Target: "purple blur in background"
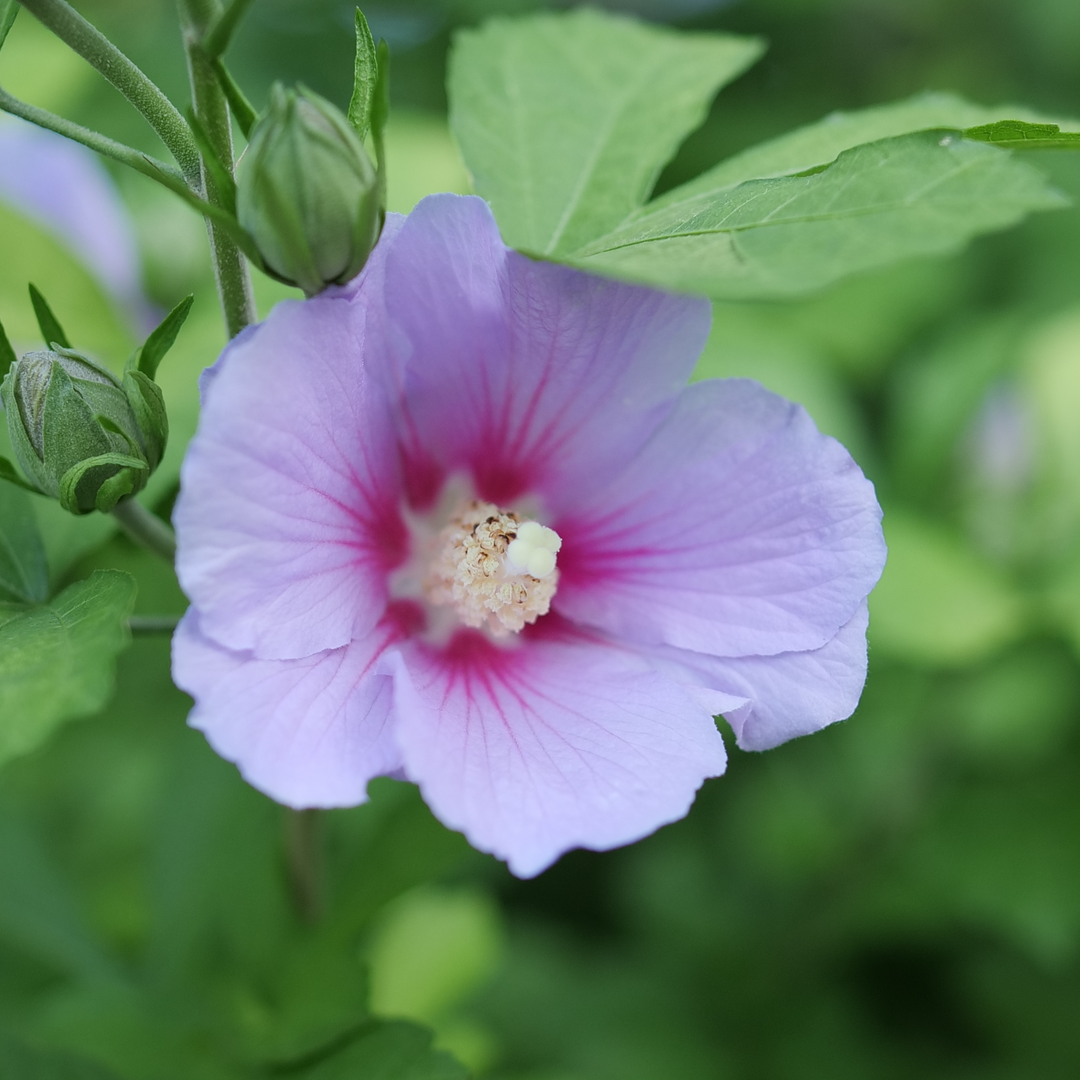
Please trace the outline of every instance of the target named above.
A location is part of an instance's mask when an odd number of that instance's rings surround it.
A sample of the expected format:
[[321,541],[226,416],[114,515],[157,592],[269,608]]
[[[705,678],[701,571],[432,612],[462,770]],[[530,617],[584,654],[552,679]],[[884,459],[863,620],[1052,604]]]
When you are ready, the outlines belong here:
[[49,231],[87,267],[130,318],[140,327],[154,317],[143,295],[139,254],[131,219],[108,172],[92,152],[58,135],[12,118],[0,120],[0,200]]

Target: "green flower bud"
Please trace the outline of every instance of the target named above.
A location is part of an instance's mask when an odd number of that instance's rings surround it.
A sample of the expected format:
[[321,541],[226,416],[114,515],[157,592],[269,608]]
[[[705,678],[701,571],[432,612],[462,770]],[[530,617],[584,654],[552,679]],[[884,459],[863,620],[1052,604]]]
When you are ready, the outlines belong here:
[[141,372],[129,369],[122,380],[90,359],[69,349],[28,353],[13,363],[0,389],[13,450],[25,474],[40,491],[58,499],[65,508],[75,514],[110,510],[121,497],[140,491],[163,454],[167,436],[167,421],[159,388]]
[[241,226],[250,234],[269,271],[282,281],[300,286],[310,297],[332,284],[346,283],[360,272],[378,238],[383,219],[374,164],[345,116],[332,104],[304,87],[293,91],[275,83],[268,110],[255,125],[238,173],[237,214]]

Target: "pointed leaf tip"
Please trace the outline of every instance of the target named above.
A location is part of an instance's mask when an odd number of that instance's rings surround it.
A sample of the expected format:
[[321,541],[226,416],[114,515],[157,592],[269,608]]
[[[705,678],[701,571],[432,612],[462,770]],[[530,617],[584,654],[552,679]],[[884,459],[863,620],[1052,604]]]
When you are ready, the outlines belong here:
[[372,128],[372,114],[379,77],[379,59],[374,40],[364,14],[358,6],[355,15],[356,49],[355,55],[353,92],[348,109],[348,119],[362,141]]
[[49,305],[39,290],[31,283],[29,287],[29,294],[36,318],[46,346],[50,348],[55,344],[66,349],[71,349],[70,341]]
[[189,314],[195,298],[190,295],[176,305],[173,309],[149,336],[139,351],[137,369],[153,380],[161,361],[172,347]]
[[12,365],[16,362],[17,358],[16,354],[10,343],[2,324],[0,324],[0,382],[4,378]]

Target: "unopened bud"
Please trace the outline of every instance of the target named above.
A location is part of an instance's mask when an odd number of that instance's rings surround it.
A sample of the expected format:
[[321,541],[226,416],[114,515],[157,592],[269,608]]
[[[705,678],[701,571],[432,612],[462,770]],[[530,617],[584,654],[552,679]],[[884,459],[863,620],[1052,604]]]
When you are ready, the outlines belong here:
[[364,266],[381,230],[383,209],[380,205],[376,170],[368,154],[346,117],[331,103],[306,88],[289,89],[275,83],[268,110],[255,125],[238,173],[237,212],[240,225],[250,234],[269,271],[287,283],[300,286],[310,297],[332,284],[344,284],[357,275]]
[[110,371],[78,353],[65,349],[28,353],[13,363],[0,388],[12,449],[27,477],[44,493],[57,498],[65,508],[75,514],[110,510],[121,497],[140,491],[163,454],[168,430],[159,388],[139,371],[128,371],[122,382]]

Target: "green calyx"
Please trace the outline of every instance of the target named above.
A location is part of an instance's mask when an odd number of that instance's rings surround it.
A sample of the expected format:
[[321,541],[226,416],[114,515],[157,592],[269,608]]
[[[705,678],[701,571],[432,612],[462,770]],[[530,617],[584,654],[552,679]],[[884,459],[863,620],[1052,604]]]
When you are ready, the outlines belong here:
[[347,283],[362,270],[380,234],[384,214],[375,166],[346,116],[328,101],[304,87],[294,90],[275,84],[267,111],[256,123],[238,178],[237,205],[238,220],[254,241],[268,271],[281,280],[299,286],[311,297],[330,285]]
[[0,388],[13,450],[26,476],[40,492],[58,499],[67,511],[77,514],[111,510],[120,498],[140,491],[160,460],[167,438],[167,423],[159,388],[137,370],[129,370],[122,379],[87,357],[67,348],[53,351],[30,352],[12,364]]

